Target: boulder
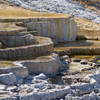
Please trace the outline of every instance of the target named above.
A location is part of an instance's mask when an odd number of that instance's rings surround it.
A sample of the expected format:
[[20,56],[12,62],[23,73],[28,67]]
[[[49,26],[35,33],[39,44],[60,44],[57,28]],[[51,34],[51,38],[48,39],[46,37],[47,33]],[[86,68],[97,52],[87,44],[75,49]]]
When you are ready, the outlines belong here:
[[73,62],[81,62],[81,59],[73,59]]
[[82,60],[80,63],[80,64],[87,65],[89,63],[85,60]]
[[34,79],[38,79],[43,80],[47,79],[47,76],[44,74],[42,73],[34,77]]
[[27,60],[19,62],[21,65],[22,63],[22,65],[27,67],[29,71],[29,73],[36,74],[44,73],[45,74],[51,75],[56,74],[59,70],[61,66],[61,63],[58,55],[56,54],[52,54],[47,56],[42,56],[32,60]]
[[2,83],[8,85],[12,85],[16,83],[16,76],[12,73],[8,73],[6,74],[0,74],[0,83]]
[[0,70],[0,74],[7,74],[5,73],[13,72],[15,76],[22,78],[26,78],[28,75],[28,68],[24,66],[18,65],[17,66],[17,62],[14,62],[15,65],[10,66],[6,67],[1,67]]
[[60,58],[63,60],[69,59],[69,56],[67,55],[65,55]]
[[16,76],[21,78],[25,78],[29,75],[28,70],[28,68],[24,66],[18,66],[20,67],[12,68],[11,70]]

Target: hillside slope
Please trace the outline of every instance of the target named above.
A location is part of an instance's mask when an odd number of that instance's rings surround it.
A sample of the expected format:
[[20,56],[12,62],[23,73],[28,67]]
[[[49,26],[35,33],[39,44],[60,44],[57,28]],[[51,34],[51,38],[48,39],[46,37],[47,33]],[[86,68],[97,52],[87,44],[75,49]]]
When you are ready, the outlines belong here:
[[54,17],[58,18],[57,17],[63,18],[64,16],[64,18],[69,17],[71,16],[67,14],[59,14],[53,13],[39,12],[33,11],[19,7],[15,6],[10,6],[6,4],[0,3],[0,18],[42,18],[40,17],[46,18],[50,18],[48,17],[56,18]]
[[[42,18],[40,17],[47,18],[63,18],[70,17],[70,15],[66,14],[50,13],[42,12],[38,12],[29,10],[19,7],[15,6],[11,6],[4,2],[2,2],[4,3],[0,2],[0,18],[5,18],[3,19],[8,18],[6,19],[13,18],[17,19],[20,18],[20,19],[23,18],[21,19],[26,18]],[[78,34],[81,35],[90,36],[94,38],[96,37],[94,36],[99,37],[100,33],[100,24],[98,24],[89,20],[82,18],[74,17],[76,18],[74,18],[78,25]]]
[[94,6],[100,9],[100,0],[76,0],[74,1],[78,1],[82,3],[83,4]]
[[85,18],[93,21],[97,23],[100,23],[100,13],[97,12],[93,10],[86,8],[85,6],[78,2],[71,0],[6,0],[21,7],[27,8],[33,10],[39,11],[52,12],[61,13],[70,14],[76,17]]

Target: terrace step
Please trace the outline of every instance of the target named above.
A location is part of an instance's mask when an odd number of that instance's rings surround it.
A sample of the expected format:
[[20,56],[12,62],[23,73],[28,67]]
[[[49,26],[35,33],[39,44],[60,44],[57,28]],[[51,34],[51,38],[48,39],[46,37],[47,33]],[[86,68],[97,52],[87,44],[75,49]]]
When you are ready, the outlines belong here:
[[32,73],[37,74],[43,73],[48,75],[52,75],[56,74],[59,70],[61,66],[61,63],[58,55],[54,53],[51,54],[46,56],[42,56],[35,58],[37,59],[28,60],[20,61],[16,62],[16,66],[18,64],[19,66],[19,64],[23,66],[26,66],[28,68],[30,75],[31,73],[34,74]]
[[27,28],[17,26],[13,23],[0,23],[0,34],[3,35],[1,34],[8,35],[16,35],[16,33],[20,32],[27,31]]
[[90,40],[81,40],[79,41],[69,42],[65,44],[65,43],[60,44],[55,46],[54,52],[55,50],[55,52],[60,54],[61,55],[67,54],[70,55],[100,55],[100,41]]
[[4,47],[12,47],[23,46],[30,45],[35,43],[35,38],[34,40],[33,34],[32,36],[29,32],[28,33],[26,28],[16,26],[13,22],[13,24],[7,23],[0,23],[0,40],[2,43]]
[[27,59],[28,57],[28,59],[43,55],[49,54],[53,52],[53,41],[52,43],[51,39],[44,37],[34,36],[35,40],[39,43],[37,44],[30,45],[17,47],[10,48],[0,49],[0,59],[13,59],[11,60],[18,59]]

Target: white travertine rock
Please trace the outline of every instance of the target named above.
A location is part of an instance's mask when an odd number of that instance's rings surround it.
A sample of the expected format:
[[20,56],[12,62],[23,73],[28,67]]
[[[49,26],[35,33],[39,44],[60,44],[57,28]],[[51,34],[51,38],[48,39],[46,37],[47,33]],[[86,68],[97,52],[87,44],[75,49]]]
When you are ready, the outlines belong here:
[[24,66],[18,66],[20,67],[12,68],[11,70],[16,76],[21,78],[25,78],[29,75],[28,70],[28,68]]
[[36,59],[32,60],[22,61],[18,63],[22,64],[24,66],[28,67],[29,73],[41,74],[40,73],[48,74],[52,75],[57,73],[61,66],[61,63],[59,58],[57,54],[51,54],[53,55],[46,56],[42,56]]
[[63,60],[67,60],[71,58],[67,55],[65,55],[60,58]]
[[47,54],[51,54],[53,52],[54,46],[54,45],[50,38],[37,36],[35,36],[33,37],[37,40],[35,41],[38,41],[38,44],[34,44],[25,46],[21,46],[16,48],[17,47],[11,48],[0,49],[0,59],[7,59],[8,61],[8,59],[12,60],[17,59],[25,59],[32,58]]
[[35,21],[27,22],[25,24],[29,31],[30,30],[37,30],[39,34],[37,35],[42,36],[50,37],[55,43],[57,42],[61,42],[72,41],[76,40],[77,32],[77,26],[75,21],[71,18],[50,18],[46,19],[42,18],[38,21],[39,20]]
[[0,84],[0,90],[4,90],[6,87],[6,85],[2,84]]
[[15,76],[22,78],[26,78],[29,74],[28,72],[28,68],[24,66],[19,65],[18,66],[16,62],[14,62],[14,65],[6,67],[1,67],[0,70],[0,74],[5,74],[6,73],[13,72]]
[[32,93],[25,95],[20,95],[20,100],[54,100],[58,98],[60,98],[64,96],[69,93],[70,93],[71,89],[70,91],[70,87],[66,87],[63,89],[58,89],[46,92],[40,92]]
[[1,74],[0,77],[0,83],[2,83],[8,85],[13,85],[16,81],[16,76],[12,73],[9,73],[5,74]]
[[10,47],[23,46],[28,45],[35,44],[35,40],[33,35],[29,34],[25,34],[27,35],[21,35],[23,36],[17,35],[6,35],[8,36],[4,35],[0,35],[0,40],[3,44],[5,46]]
[[42,73],[34,77],[34,79],[40,79],[44,80],[48,78],[47,77],[45,74]]

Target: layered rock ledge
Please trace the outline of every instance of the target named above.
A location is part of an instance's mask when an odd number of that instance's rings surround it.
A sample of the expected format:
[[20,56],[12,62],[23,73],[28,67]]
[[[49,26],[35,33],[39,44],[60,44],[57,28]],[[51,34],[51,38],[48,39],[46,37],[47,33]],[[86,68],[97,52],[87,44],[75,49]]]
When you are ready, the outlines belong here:
[[57,74],[61,67],[61,63],[58,55],[53,53],[53,54],[46,56],[42,56],[38,57],[35,59],[31,60],[21,61],[15,62],[16,65],[22,64],[20,65],[25,66],[28,68],[30,74],[34,73],[35,74],[43,73],[49,75],[53,75]]
[[77,34],[77,24],[71,16],[59,17],[57,17],[57,16],[53,18],[54,17],[40,17],[40,19],[38,15],[37,17],[31,18],[8,18],[0,19],[0,22],[23,22],[24,26],[29,30],[27,31],[35,31],[33,30],[37,31],[39,36],[50,37],[53,41],[55,43],[70,41],[72,41],[76,40]]
[[11,47],[24,46],[28,45],[35,44],[35,40],[33,36],[27,32],[27,29],[23,27],[19,27],[17,26],[13,23],[14,24],[6,23],[0,23],[0,40],[2,43],[4,47]]
[[29,45],[27,46],[23,46],[19,47],[11,48],[0,49],[0,59],[14,59],[12,60],[17,59],[24,59],[27,58],[25,59],[29,58],[29,59],[33,57],[33,58],[37,56],[40,56],[45,54],[49,54],[53,52],[53,41],[52,43],[51,39],[43,37],[38,37],[34,36],[34,37],[38,43],[38,44]]

